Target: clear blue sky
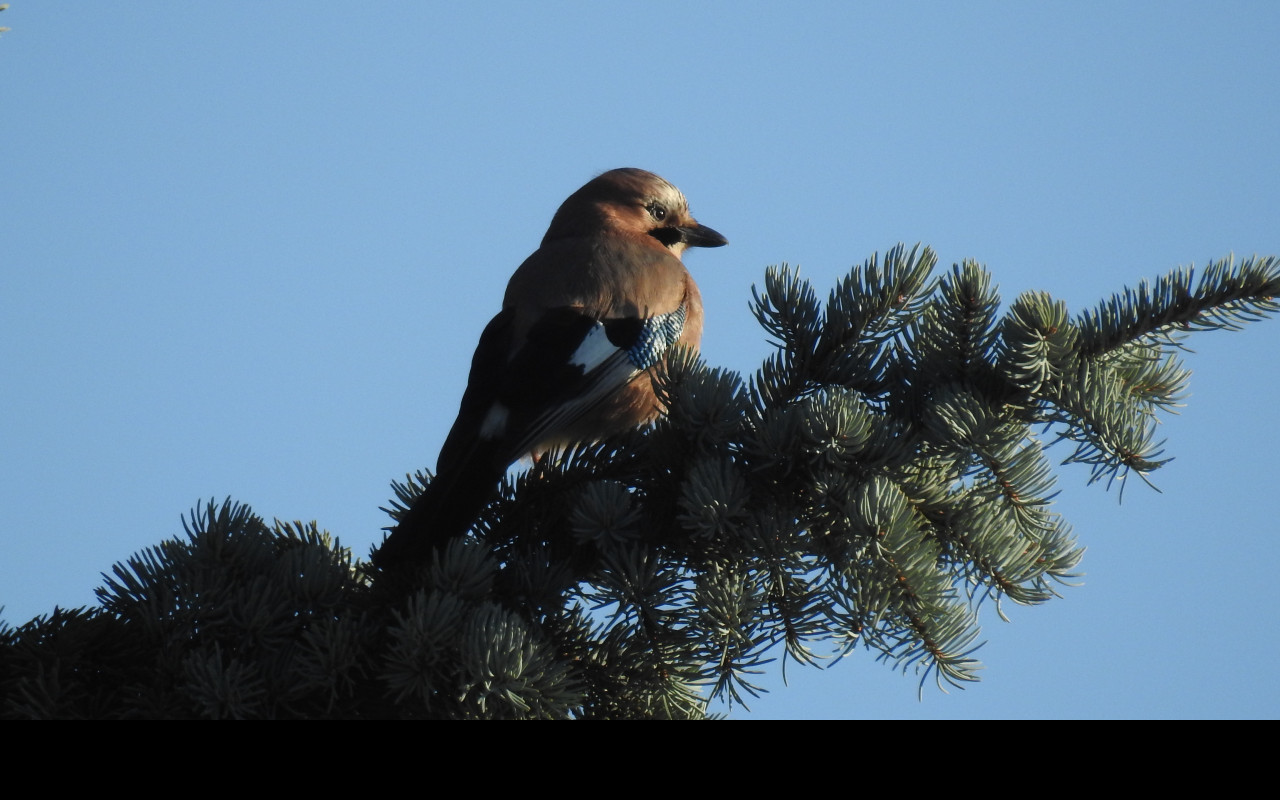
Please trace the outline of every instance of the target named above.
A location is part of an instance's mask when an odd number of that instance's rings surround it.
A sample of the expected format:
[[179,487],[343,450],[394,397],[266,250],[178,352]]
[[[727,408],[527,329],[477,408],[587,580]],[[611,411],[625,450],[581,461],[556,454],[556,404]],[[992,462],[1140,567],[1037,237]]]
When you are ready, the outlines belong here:
[[[748,372],[770,351],[746,305],[767,264],[798,263],[822,294],[853,264],[900,241],[930,243],[946,265],[970,257],[988,265],[1007,302],[1026,289],[1045,289],[1078,310],[1142,278],[1228,254],[1280,254],[1280,3],[547,3],[57,3],[11,0],[0,45],[0,602],[11,625],[61,606],[88,604],[110,565],[181,530],[179,516],[202,498],[233,496],[267,518],[315,520],[363,555],[379,535],[391,479],[433,463],[461,397],[472,348],[515,266],[534,248],[559,201],[599,171],[625,165],[655,170],[685,190],[699,219],[729,236],[730,247],[689,254],[707,304],[707,362]],[[1137,482],[1123,496],[1087,485],[1085,468],[1063,467],[1058,505],[1087,547],[1084,585],[1042,608],[1014,608],[1010,625],[985,608],[984,682],[962,693],[924,692],[862,651],[824,673],[792,666],[764,677],[775,692],[733,717],[1280,716],[1280,685],[1269,672],[1280,659],[1275,412],[1280,321],[1268,319],[1243,332],[1195,335],[1190,405],[1162,427],[1174,462],[1154,476],[1162,495]]]

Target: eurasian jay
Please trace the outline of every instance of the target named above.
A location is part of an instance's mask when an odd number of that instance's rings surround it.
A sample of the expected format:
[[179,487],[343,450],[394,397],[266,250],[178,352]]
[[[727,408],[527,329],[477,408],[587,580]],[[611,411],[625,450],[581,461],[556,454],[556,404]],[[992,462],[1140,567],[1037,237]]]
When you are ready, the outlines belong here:
[[476,350],[459,414],[440,452],[435,478],[406,512],[374,557],[379,567],[424,561],[434,548],[465,532],[491,498],[509,465],[526,454],[536,457],[554,446],[591,441],[652,421],[663,410],[652,389],[651,374],[674,344],[697,348],[704,323],[700,291],[680,259],[687,247],[718,247],[728,243],[721,234],[695,221],[682,192],[661,177],[640,169],[622,168],[598,176],[570,196],[556,212],[538,250],[526,259],[510,279],[500,313],[485,327]]

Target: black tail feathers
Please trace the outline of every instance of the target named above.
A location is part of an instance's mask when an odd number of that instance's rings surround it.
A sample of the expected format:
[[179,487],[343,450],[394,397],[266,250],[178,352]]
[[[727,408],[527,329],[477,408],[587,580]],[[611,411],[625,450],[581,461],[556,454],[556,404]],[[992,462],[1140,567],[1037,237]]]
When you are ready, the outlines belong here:
[[491,458],[471,457],[453,469],[436,476],[402,516],[397,525],[373,556],[373,563],[382,570],[425,563],[432,554],[453,539],[466,533],[484,508],[493,498],[505,470],[494,467]]

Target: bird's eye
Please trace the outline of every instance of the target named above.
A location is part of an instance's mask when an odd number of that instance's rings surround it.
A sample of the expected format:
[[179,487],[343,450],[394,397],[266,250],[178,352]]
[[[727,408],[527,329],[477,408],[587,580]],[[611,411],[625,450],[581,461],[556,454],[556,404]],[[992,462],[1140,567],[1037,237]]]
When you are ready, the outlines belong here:
[[656,203],[652,203],[646,207],[650,214],[655,220],[660,221],[664,220],[667,214],[666,209]]

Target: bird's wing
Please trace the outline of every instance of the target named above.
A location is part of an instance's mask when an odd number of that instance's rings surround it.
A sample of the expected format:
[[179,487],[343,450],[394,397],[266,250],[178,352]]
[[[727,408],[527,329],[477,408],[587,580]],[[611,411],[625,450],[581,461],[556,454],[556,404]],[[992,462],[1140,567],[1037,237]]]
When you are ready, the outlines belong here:
[[[530,330],[529,343],[516,355],[512,377],[516,378],[504,400],[513,406],[524,404],[525,412],[512,419],[516,423],[507,432],[512,460],[571,429],[575,422],[596,411],[606,400],[658,362],[681,337],[687,312],[683,305],[671,312],[647,318],[631,317],[595,320],[575,309],[558,309]],[[623,420],[616,427],[625,428],[635,422]],[[534,375],[520,374],[529,369]]]
[[[595,319],[576,308],[555,308],[544,312],[515,346],[516,310],[506,308],[485,328],[474,356],[469,381],[456,420],[440,452],[435,479],[402,528],[412,528],[434,518],[436,528],[454,533],[464,529],[489,499],[494,487],[510,464],[542,445],[564,439],[575,423],[594,412],[622,388],[660,360],[664,353],[680,338],[686,315],[683,305],[670,313],[648,318]],[[629,427],[634,421],[623,421],[617,428]]]
[[[464,533],[493,495],[495,486],[511,462],[547,443],[559,440],[581,419],[596,412],[619,391],[660,361],[684,330],[687,312],[683,305],[671,312],[647,318],[633,317],[597,320],[575,308],[551,309],[529,328],[522,344],[511,353],[515,315],[514,309],[506,309],[487,325],[474,356],[470,378],[457,419],[441,451],[435,478],[405,514],[379,551],[378,561],[383,564],[421,560],[434,544]],[[636,424],[630,419],[601,429],[602,433]]]
[[474,357],[470,378],[457,420],[441,452],[437,471],[443,475],[465,460],[474,447],[483,445],[501,463],[501,469],[546,441],[553,440],[658,361],[680,337],[687,316],[684,305],[671,312],[647,318],[632,317],[598,320],[573,307],[548,309],[529,328],[522,341],[511,353],[514,313],[510,308],[494,319],[486,329]]

